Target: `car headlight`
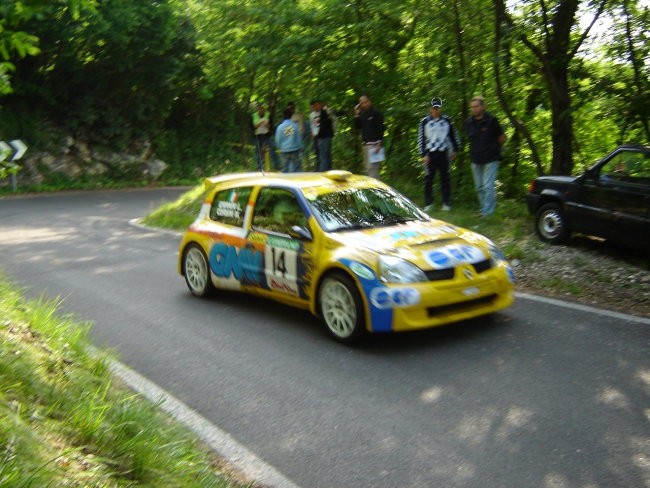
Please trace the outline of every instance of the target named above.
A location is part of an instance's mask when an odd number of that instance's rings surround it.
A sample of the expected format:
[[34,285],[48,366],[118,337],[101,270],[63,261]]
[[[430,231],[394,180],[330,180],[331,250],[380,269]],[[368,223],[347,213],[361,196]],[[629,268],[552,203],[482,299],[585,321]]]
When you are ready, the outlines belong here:
[[507,262],[507,260],[505,256],[501,250],[493,243],[490,243],[489,246],[491,257],[494,262],[501,261]]
[[425,273],[418,267],[412,263],[404,259],[392,256],[379,256],[379,275],[381,280],[386,283],[406,283],[423,282],[427,281]]

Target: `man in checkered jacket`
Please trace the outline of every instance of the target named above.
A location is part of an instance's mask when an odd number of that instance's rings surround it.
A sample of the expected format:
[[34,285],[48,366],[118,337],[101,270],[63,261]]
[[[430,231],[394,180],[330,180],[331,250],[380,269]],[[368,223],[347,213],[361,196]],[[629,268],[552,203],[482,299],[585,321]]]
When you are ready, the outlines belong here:
[[436,172],[440,171],[440,178],[442,197],[442,211],[449,211],[451,207],[450,160],[455,160],[457,152],[460,148],[460,140],[449,116],[442,114],[442,100],[438,98],[433,98],[430,103],[429,114],[420,121],[418,132],[418,145],[425,173],[424,190],[424,210],[428,212],[433,208],[433,182]]

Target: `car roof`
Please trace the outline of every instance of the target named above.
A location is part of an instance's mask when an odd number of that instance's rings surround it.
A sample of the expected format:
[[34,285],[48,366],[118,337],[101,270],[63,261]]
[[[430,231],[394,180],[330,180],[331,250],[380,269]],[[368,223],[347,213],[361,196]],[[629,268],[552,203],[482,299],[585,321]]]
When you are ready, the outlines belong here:
[[628,143],[618,146],[616,150],[622,150],[620,149],[629,150],[640,150],[646,152],[650,152],[650,145],[639,144],[635,143]]
[[325,172],[283,173],[273,172],[253,172],[224,174],[207,177],[204,182],[205,190],[209,191],[216,186],[248,185],[253,186],[280,186],[298,188],[323,187],[386,187],[382,182],[373,178],[361,175],[357,175],[345,170],[332,170]]

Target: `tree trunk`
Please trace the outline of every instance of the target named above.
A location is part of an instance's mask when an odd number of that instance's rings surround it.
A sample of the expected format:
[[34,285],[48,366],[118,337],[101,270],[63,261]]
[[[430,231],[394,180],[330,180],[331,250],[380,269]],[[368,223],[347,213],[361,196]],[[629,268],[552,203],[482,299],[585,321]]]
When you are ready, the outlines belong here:
[[537,174],[541,175],[545,174],[543,168],[536,145],[527,126],[520,118],[515,116],[506,97],[502,80],[502,59],[509,59],[510,51],[509,46],[503,46],[503,34],[502,29],[506,29],[511,28],[508,22],[504,0],[494,0],[495,14],[495,48],[494,65],[496,89],[499,101],[509,120],[516,132],[524,137],[531,151],[531,157],[537,169]]
[[568,82],[568,67],[561,66],[556,70],[550,69],[545,72],[548,84],[550,88],[549,93],[552,109],[552,129],[553,151],[551,169],[551,174],[564,175],[570,175],[573,168],[573,154],[572,149],[573,131],[571,103]]
[[[623,9],[625,16],[625,29],[627,40],[627,45],[630,63],[632,64],[634,75],[634,82],[637,100],[642,104],[647,98],[645,94],[645,86],[647,86],[647,76],[643,76],[643,64],[639,59],[633,43],[633,37],[631,25],[631,16],[628,8],[627,1],[623,1]],[[646,135],[646,139],[650,141],[650,124],[646,115],[646,110],[637,110],[640,121],[644,129]]]

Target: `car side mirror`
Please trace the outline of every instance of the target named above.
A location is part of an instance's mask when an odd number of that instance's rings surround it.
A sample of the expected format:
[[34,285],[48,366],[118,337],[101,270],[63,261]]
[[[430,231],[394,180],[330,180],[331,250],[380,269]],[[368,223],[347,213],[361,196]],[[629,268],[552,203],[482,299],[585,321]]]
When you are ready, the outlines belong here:
[[294,225],[289,231],[289,236],[293,238],[305,241],[312,241],[313,239],[311,232],[304,226]]

